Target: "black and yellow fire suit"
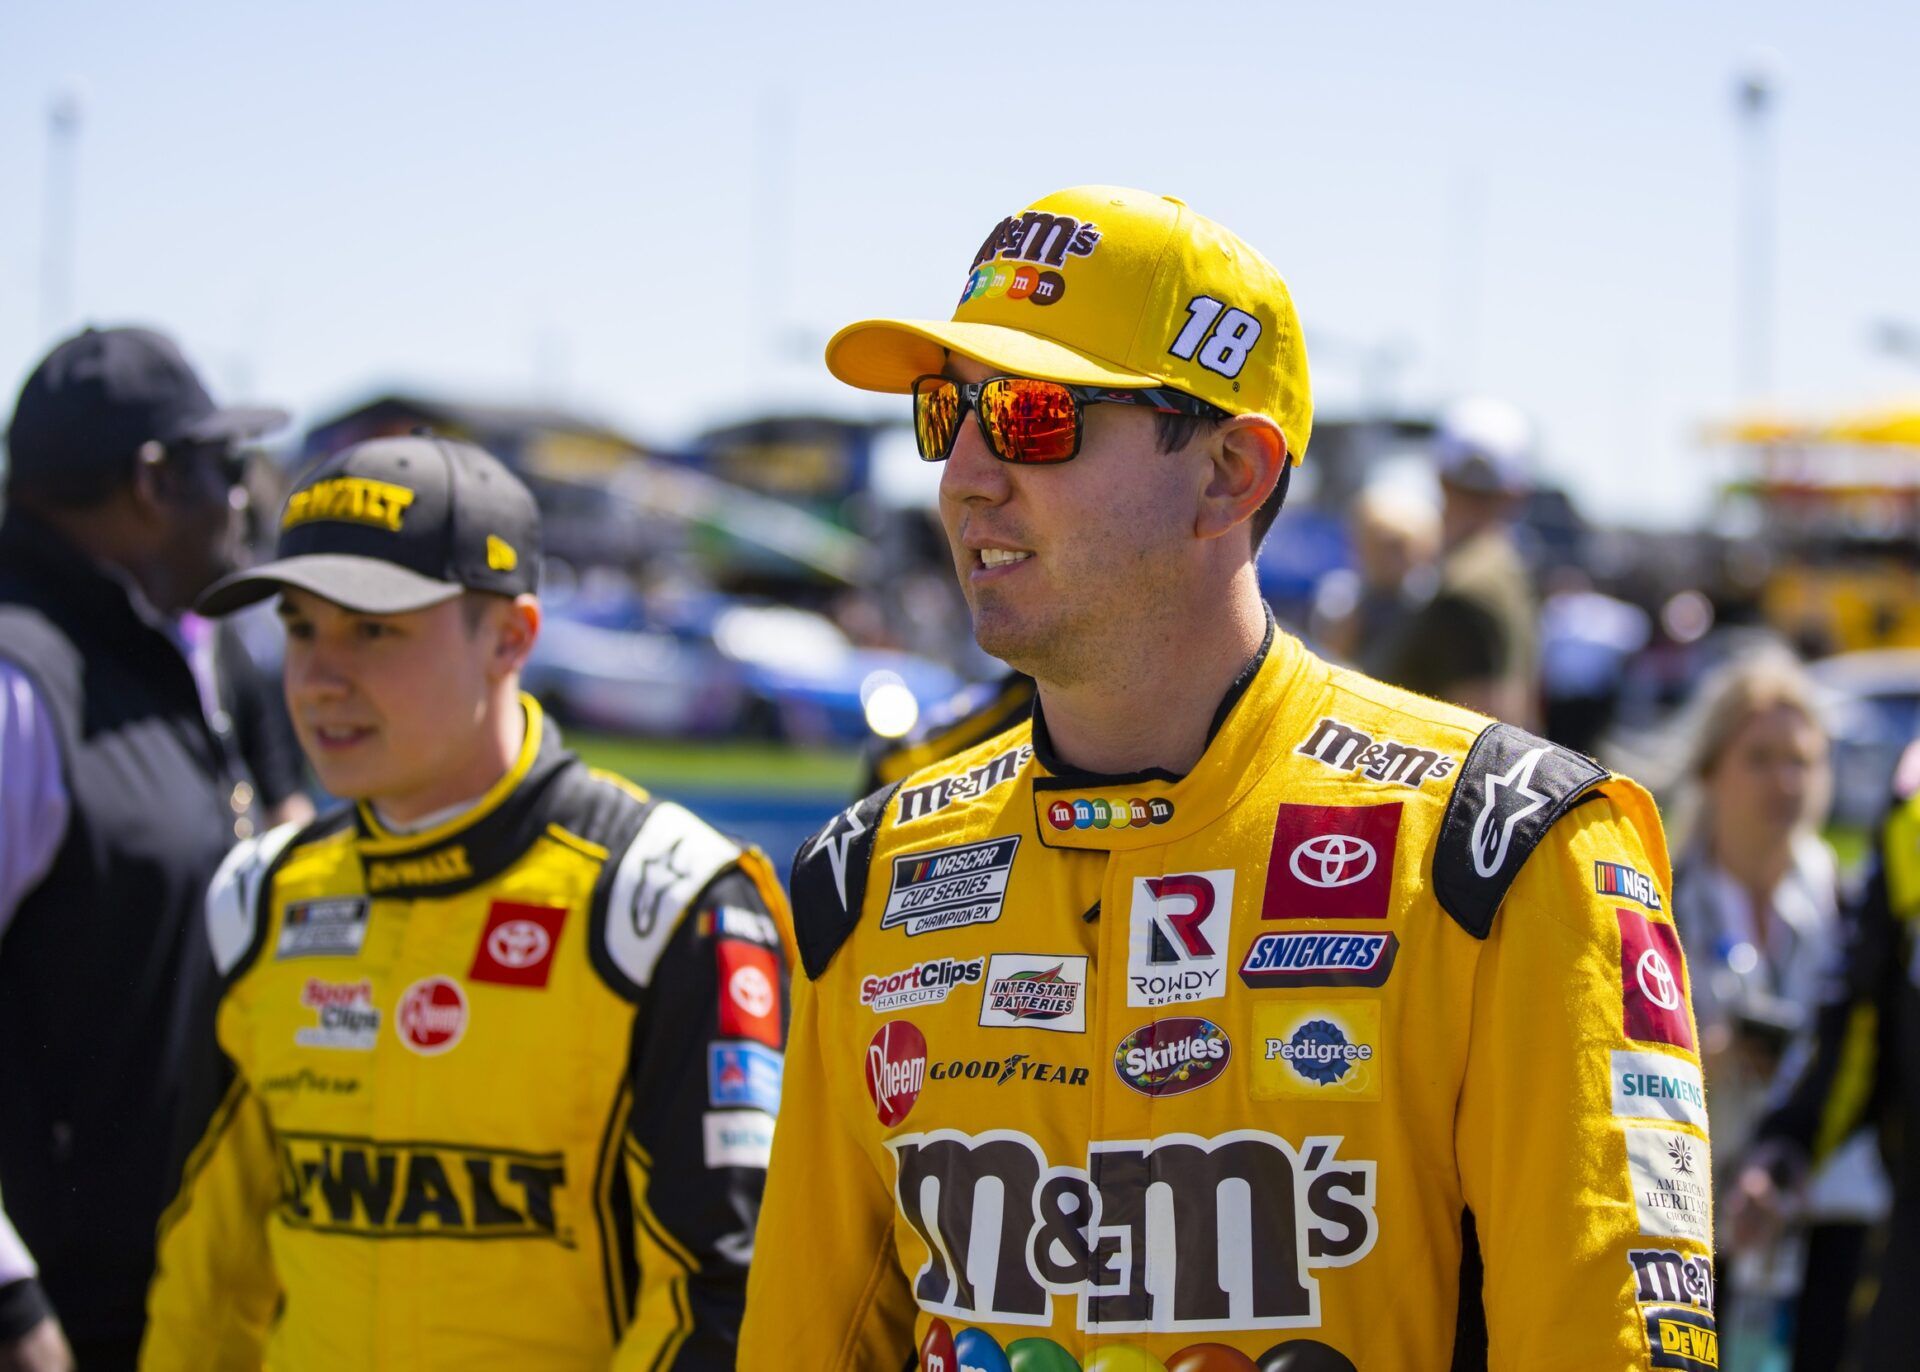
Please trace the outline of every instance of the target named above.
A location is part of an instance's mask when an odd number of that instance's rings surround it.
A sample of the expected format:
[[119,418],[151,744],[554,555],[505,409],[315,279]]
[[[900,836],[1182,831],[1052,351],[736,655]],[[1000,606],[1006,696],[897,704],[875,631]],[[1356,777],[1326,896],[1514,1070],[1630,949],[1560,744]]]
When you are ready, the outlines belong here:
[[427,833],[390,834],[365,805],[245,845],[230,856],[209,895],[209,933],[225,986],[216,1022],[223,1091],[161,1230],[143,1369],[731,1368],[779,1084],[784,1040],[784,898],[768,865],[692,816],[565,753],[529,698],[525,746],[512,769],[472,811]]
[[1911,1368],[1920,1342],[1920,743],[1901,762],[1896,794],[1878,836],[1860,897],[1847,911],[1846,938],[1839,964],[1814,1018],[1812,1032],[1787,1058],[1771,1109],[1756,1131],[1755,1159],[1771,1159],[1780,1181],[1797,1180],[1867,1123],[1875,1125],[1895,1197],[1879,1266],[1879,1288],[1857,1357],[1868,1372]]
[[1333,668],[1271,630],[1268,644],[1222,703],[1206,753],[1186,776],[1077,774],[1051,752],[1043,714],[849,808],[800,850],[792,879],[799,958],[786,1094],[743,1331],[742,1366],[895,1371],[917,1353],[922,1368],[1210,1372],[1214,1369],[1703,1368],[1715,1366],[1706,1117],[1683,961],[1666,909],[1670,867],[1657,812],[1642,788],[1527,733]]

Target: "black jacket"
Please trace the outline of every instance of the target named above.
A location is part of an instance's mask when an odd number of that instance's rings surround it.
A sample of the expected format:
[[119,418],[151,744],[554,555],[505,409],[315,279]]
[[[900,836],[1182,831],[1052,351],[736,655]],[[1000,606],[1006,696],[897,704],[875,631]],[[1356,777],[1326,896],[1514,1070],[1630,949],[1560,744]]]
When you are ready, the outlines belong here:
[[[169,1161],[182,1063],[211,1030],[213,971],[201,917],[207,885],[225,851],[255,824],[244,770],[228,740],[209,726],[191,670],[166,633],[136,610],[126,589],[46,525],[15,509],[0,524],[0,655],[31,678],[57,729],[71,811],[65,839],[46,877],[20,904],[0,946],[0,1188],[8,1213],[41,1267],[41,1285],[76,1344],[131,1344],[141,1332],[158,1215],[174,1187]],[[32,1314],[31,1292],[12,1291],[13,1315]]]

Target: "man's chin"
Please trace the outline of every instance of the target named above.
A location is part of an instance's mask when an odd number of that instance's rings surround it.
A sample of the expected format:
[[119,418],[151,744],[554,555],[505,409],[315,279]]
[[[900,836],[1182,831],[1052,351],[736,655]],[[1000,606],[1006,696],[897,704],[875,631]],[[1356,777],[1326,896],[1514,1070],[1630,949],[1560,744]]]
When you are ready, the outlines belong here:
[[374,768],[362,765],[348,765],[337,761],[324,766],[316,760],[312,750],[307,750],[309,763],[319,784],[326,793],[340,800],[352,802],[371,801],[386,789]]
[[1043,662],[1045,635],[1030,625],[1014,622],[1010,616],[988,613],[974,615],[974,638],[981,650],[1018,671],[1036,676],[1035,667]]

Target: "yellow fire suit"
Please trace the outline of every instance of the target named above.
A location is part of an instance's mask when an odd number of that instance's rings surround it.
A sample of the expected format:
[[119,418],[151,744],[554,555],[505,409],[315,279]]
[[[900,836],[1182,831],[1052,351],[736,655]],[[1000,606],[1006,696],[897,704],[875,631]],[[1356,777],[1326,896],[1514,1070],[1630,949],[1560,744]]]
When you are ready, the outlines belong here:
[[743,1332],[742,1366],[895,1371],[917,1353],[921,1368],[1199,1372],[1470,1367],[1597,1369],[1715,1367],[1706,1114],[1683,963],[1666,909],[1670,865],[1656,809],[1641,787],[1519,730],[1337,670],[1274,631],[1222,705],[1204,756],[1187,776],[1077,774],[1052,755],[1043,715],[860,801],[800,849],[792,880],[799,957],[788,1078]]
[[389,833],[365,805],[244,845],[227,859],[208,898],[210,938],[223,979],[211,1123],[189,1158],[180,1194],[163,1218],[142,1369],[730,1368],[779,1088],[784,1036],[784,898],[768,865],[690,815],[566,754],[530,698],[526,742],[514,766],[474,810],[423,834]]

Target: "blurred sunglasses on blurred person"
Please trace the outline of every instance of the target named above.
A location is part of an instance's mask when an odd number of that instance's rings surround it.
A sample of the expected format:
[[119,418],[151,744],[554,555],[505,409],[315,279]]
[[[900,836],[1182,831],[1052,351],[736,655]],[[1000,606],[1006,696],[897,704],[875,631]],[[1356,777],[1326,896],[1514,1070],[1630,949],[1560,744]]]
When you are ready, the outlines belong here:
[[254,450],[225,437],[210,439],[179,439],[169,442],[150,440],[140,445],[138,460],[157,475],[163,490],[177,503],[226,503],[236,510],[244,509],[247,503],[245,479]]

